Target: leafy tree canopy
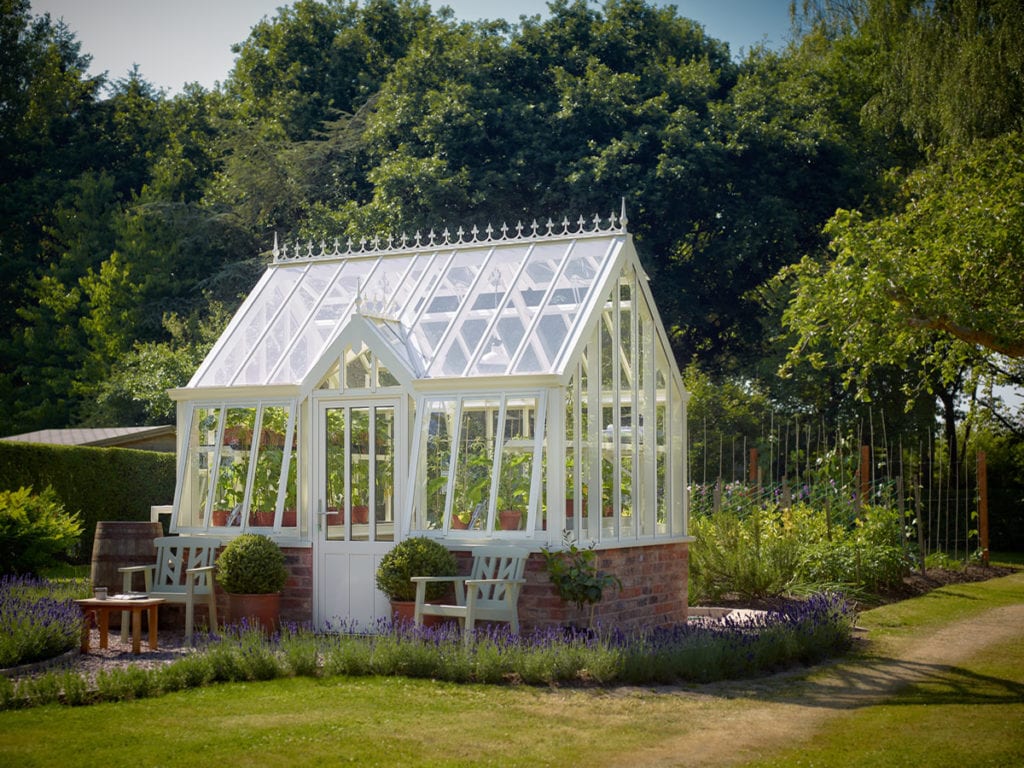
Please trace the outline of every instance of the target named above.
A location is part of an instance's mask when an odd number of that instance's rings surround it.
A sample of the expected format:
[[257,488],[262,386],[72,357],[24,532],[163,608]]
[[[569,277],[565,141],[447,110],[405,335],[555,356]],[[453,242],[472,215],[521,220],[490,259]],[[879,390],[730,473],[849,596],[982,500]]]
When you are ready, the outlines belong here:
[[805,356],[822,363],[822,349],[836,349],[847,380],[864,389],[875,366],[888,364],[908,367],[915,358],[923,363],[920,376],[955,381],[963,366],[988,360],[998,368],[1004,358],[1024,359],[1024,149],[1024,138],[1013,132],[992,140],[979,140],[967,147],[942,150],[933,162],[907,176],[891,214],[872,218],[859,211],[840,210],[827,224],[832,260],[824,264],[809,256],[784,273],[794,279],[794,297],[784,316],[785,324],[798,335],[789,362]]

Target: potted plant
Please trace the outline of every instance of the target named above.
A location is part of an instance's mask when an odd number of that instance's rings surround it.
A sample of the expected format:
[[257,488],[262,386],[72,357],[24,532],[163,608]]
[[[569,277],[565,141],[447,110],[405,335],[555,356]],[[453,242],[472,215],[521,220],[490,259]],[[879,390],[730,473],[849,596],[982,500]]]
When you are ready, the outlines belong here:
[[237,622],[244,618],[251,619],[269,633],[279,625],[280,594],[288,578],[284,555],[279,546],[268,537],[260,534],[243,534],[230,541],[217,559],[217,580],[228,595],[229,614],[232,621]]
[[232,514],[239,511],[243,500],[248,468],[248,457],[241,459],[235,459],[223,464],[219,473],[217,502],[213,511],[211,523],[215,526],[225,526],[230,523],[235,525],[239,523],[238,516]]
[[249,520],[251,525],[261,527],[268,527],[273,526],[274,522],[280,476],[283,459],[283,449],[275,446],[261,446],[256,464],[252,490]]
[[545,559],[545,569],[552,583],[563,600],[573,602],[579,610],[583,610],[585,604],[589,605],[588,626],[592,627],[595,607],[603,598],[604,590],[611,587],[621,588],[621,582],[617,576],[600,571],[597,567],[597,554],[592,546],[581,550],[571,539],[571,534],[563,537],[563,549],[555,551],[544,548],[540,551]]
[[523,513],[529,501],[530,487],[530,467],[531,453],[522,453],[513,453],[503,457],[501,472],[499,479],[497,502],[498,514],[502,530],[519,530]]
[[[402,541],[383,556],[376,571],[376,585],[391,601],[393,615],[398,619],[412,620],[416,589],[411,579],[415,576],[434,576],[449,577],[457,575],[458,570],[455,556],[438,541],[424,537],[412,537]],[[426,597],[428,601],[435,601],[443,597],[451,586],[447,583],[428,583],[426,587]]]
[[355,459],[350,466],[350,482],[351,512],[353,524],[367,524],[369,519],[368,493],[369,489],[369,468],[367,459]]

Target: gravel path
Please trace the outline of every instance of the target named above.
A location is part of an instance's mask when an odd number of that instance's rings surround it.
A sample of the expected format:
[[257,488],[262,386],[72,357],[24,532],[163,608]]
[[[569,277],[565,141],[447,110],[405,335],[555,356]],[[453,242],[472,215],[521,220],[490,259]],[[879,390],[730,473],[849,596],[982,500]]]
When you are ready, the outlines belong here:
[[92,679],[101,671],[132,666],[140,668],[153,668],[170,663],[194,652],[194,648],[184,642],[183,630],[160,629],[158,635],[158,648],[155,652],[148,649],[148,634],[143,632],[142,653],[136,656],[132,651],[131,636],[122,644],[119,630],[115,629],[108,632],[108,649],[99,649],[99,631],[94,627],[90,633],[90,652],[82,653],[76,649],[53,660],[4,671],[6,675],[15,680],[37,676],[54,671],[76,671]]

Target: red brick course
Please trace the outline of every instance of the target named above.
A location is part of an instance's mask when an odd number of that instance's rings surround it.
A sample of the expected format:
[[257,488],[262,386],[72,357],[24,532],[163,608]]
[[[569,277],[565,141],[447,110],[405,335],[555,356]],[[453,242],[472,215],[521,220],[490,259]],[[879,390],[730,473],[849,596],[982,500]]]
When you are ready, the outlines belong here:
[[[622,583],[622,590],[611,588],[605,591],[604,600],[595,607],[594,620],[599,625],[628,629],[644,626],[685,622],[687,618],[688,546],[685,542],[598,550],[598,567],[603,571],[617,575]],[[588,609],[580,610],[560,598],[544,569],[544,556],[535,552],[528,560],[525,574],[527,581],[518,604],[523,631],[541,627],[575,625],[586,626],[589,620]],[[308,623],[313,619],[313,548],[289,548],[284,549],[289,577],[282,596],[281,620]],[[229,618],[226,594],[217,587],[218,613],[223,621]],[[470,556],[468,552],[456,552],[463,572],[468,572]],[[206,619],[205,610],[197,606],[197,622]]]

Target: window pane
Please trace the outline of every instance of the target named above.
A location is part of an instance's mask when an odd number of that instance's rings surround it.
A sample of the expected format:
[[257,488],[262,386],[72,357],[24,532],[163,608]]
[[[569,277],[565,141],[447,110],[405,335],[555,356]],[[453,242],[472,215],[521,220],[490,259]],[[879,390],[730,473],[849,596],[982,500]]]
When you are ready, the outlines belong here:
[[349,490],[345,512],[350,514],[352,540],[369,540],[369,512],[372,500],[370,470],[371,465],[370,412],[368,408],[351,408],[349,416],[350,420]]
[[426,494],[425,507],[426,519],[419,519],[417,527],[421,529],[442,529],[444,525],[444,514],[446,509],[451,451],[452,420],[454,413],[454,403],[450,401],[435,401],[429,405],[429,413],[423,451],[426,472],[424,484]]
[[522,530],[525,523],[531,492],[531,471],[533,459],[533,441],[528,439],[527,424],[527,408],[507,406],[504,424],[500,434],[504,437],[501,455],[501,465],[496,503],[501,530]]
[[178,512],[177,525],[184,528],[198,527],[204,525],[207,517],[212,469],[216,461],[217,438],[221,410],[218,408],[195,407],[193,411],[191,432],[187,450],[188,463],[185,472]]
[[497,401],[463,401],[457,453],[453,512],[465,520],[468,527],[473,530],[488,530],[489,505],[491,482],[493,433],[488,428],[487,412],[496,410],[501,404]]
[[278,406],[270,406],[263,410],[253,483],[250,499],[249,526],[269,527],[274,525],[278,501],[284,455],[285,433],[287,425],[288,413],[286,409]]
[[345,411],[341,408],[328,408],[325,415],[326,428],[325,441],[325,492],[327,540],[341,540],[346,539],[345,518]]
[[374,428],[375,442],[373,453],[374,459],[374,507],[375,539],[379,541],[394,541],[394,432],[395,420],[393,407],[376,407],[375,412],[375,424]]

